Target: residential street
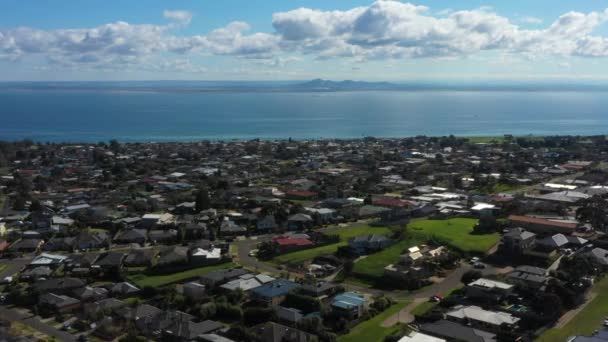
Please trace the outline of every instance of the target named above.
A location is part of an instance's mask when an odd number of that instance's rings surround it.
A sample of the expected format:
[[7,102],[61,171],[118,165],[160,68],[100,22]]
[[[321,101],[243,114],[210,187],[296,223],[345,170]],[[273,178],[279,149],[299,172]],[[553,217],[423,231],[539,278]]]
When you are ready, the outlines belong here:
[[42,322],[36,318],[32,316],[28,316],[22,313],[17,310],[1,306],[0,307],[0,319],[7,320],[12,322],[15,321],[20,322],[44,334],[55,338],[63,342],[76,341],[76,337],[66,332],[58,330],[51,326],[46,323]]

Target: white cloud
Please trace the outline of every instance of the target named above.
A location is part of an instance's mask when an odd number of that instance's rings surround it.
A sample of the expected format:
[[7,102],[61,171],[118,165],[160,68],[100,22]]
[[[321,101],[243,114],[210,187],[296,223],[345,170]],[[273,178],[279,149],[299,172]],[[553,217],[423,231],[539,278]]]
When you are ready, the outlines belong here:
[[189,24],[193,16],[192,12],[181,10],[165,10],[163,13],[164,17],[171,20],[178,22],[182,24]]
[[[188,24],[192,19],[192,12],[177,10],[167,10],[162,14],[171,22],[165,25],[135,24],[120,21],[90,28],[43,30],[27,27],[0,29],[0,58],[13,61],[38,56],[55,66],[75,67],[79,65],[94,68],[115,67],[149,67],[153,61],[171,54],[179,58],[158,68],[193,70],[200,68],[182,58],[188,55],[217,55],[258,60],[270,67],[284,66],[307,54],[318,61],[341,57],[355,63],[377,59],[438,58],[455,58],[480,55],[487,50],[532,61],[539,56],[557,56],[608,57],[608,38],[595,33],[597,28],[608,20],[608,10],[588,13],[572,12],[565,13],[544,28],[525,29],[488,7],[475,9],[434,13],[424,6],[389,0],[378,0],[369,5],[341,11],[326,11],[304,8],[272,14],[273,32],[252,32],[248,23],[237,21],[203,34],[186,36],[174,34],[175,30]],[[540,25],[533,17],[522,19]]]

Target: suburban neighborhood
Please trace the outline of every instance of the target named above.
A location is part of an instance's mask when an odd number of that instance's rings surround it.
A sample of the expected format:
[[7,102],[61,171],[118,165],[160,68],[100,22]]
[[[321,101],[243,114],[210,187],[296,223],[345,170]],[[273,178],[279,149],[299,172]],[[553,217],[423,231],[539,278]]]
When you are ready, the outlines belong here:
[[378,342],[608,341],[608,261],[608,140],[603,136],[516,137],[508,135],[488,138],[426,137],[395,139],[366,138],[349,140],[208,141],[187,143],[141,143],[55,144],[26,141],[0,142],[0,335],[8,341],[41,341]]

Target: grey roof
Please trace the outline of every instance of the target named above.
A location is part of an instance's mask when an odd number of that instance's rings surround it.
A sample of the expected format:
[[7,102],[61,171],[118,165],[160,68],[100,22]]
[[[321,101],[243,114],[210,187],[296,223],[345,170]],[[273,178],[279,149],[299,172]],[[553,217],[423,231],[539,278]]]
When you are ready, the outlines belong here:
[[544,238],[540,240],[537,240],[536,244],[540,245],[553,248],[559,248],[568,244],[568,240],[565,235],[561,234],[555,234],[555,235]]
[[536,236],[535,234],[526,230],[522,228],[514,228],[510,230],[509,231],[509,232],[504,235],[505,237],[513,239],[527,240]]
[[469,342],[496,342],[496,335],[492,333],[468,327],[458,323],[445,320],[440,320],[435,322],[422,324],[420,330],[429,334],[440,337]]
[[602,265],[608,265],[608,250],[607,250],[600,248],[593,248],[593,249],[586,253],[586,255],[592,258],[597,262]]

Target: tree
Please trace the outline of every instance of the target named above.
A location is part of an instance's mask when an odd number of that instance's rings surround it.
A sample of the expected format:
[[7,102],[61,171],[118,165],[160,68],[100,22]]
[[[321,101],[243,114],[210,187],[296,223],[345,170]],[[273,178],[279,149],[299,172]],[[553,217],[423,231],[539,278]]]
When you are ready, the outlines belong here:
[[581,206],[576,212],[576,216],[579,220],[590,223],[595,230],[605,231],[608,226],[608,206],[606,200],[602,196],[596,195],[584,200]]
[[461,282],[466,285],[471,284],[469,283],[473,282],[482,277],[482,273],[480,271],[476,270],[469,270],[463,274],[461,278]]
[[206,188],[201,188],[197,193],[195,201],[195,208],[197,212],[201,212],[202,211],[210,208],[211,207],[211,203],[208,191]]

